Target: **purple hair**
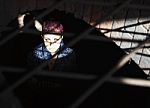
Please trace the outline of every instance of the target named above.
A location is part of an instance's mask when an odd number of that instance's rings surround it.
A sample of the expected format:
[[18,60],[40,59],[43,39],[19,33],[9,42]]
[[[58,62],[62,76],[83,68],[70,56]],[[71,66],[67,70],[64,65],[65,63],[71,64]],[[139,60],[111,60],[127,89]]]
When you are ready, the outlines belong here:
[[62,24],[58,23],[60,22],[54,21],[44,21],[42,27],[42,34],[52,34],[50,33],[62,34],[63,32],[63,28]]

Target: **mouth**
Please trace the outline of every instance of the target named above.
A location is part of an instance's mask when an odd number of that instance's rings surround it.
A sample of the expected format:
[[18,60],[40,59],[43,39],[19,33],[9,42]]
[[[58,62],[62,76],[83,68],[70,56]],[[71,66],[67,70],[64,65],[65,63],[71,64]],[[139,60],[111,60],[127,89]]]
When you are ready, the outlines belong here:
[[55,51],[57,49],[52,47],[48,47],[46,48],[50,51]]

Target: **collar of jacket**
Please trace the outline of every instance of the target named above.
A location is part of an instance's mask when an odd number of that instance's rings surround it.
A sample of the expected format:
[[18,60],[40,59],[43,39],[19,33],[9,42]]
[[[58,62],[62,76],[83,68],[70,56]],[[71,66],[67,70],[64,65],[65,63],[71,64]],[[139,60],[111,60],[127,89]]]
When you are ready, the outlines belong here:
[[[52,55],[51,54],[44,45],[42,42],[41,44],[37,46],[34,50],[34,56],[38,58],[38,59],[45,60],[51,59]],[[70,48],[63,48],[65,49],[61,51],[58,55],[58,59],[66,57],[74,51]],[[65,47],[64,46],[64,44],[62,40],[60,47],[61,48]]]

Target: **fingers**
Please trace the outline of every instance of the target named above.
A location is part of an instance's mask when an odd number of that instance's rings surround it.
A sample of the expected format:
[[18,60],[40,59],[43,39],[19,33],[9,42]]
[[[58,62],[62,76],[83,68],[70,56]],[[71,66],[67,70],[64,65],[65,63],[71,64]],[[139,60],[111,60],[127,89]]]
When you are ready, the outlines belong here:
[[38,31],[42,31],[42,27],[41,23],[37,20],[34,21],[35,26]]
[[18,19],[19,28],[22,28],[24,25],[24,18],[26,14],[22,14],[24,15],[18,15],[17,21]]

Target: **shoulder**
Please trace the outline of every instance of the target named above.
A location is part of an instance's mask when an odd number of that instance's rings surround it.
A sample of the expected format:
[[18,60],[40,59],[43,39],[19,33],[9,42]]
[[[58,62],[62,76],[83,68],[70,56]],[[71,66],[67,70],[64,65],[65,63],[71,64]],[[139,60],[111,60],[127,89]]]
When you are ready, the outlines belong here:
[[73,54],[73,49],[69,48],[64,48],[64,50],[62,50],[58,56],[59,59],[62,59],[68,57]]
[[51,55],[44,45],[43,43],[39,45],[34,49],[33,54],[36,58],[43,60],[48,60],[49,59]]

